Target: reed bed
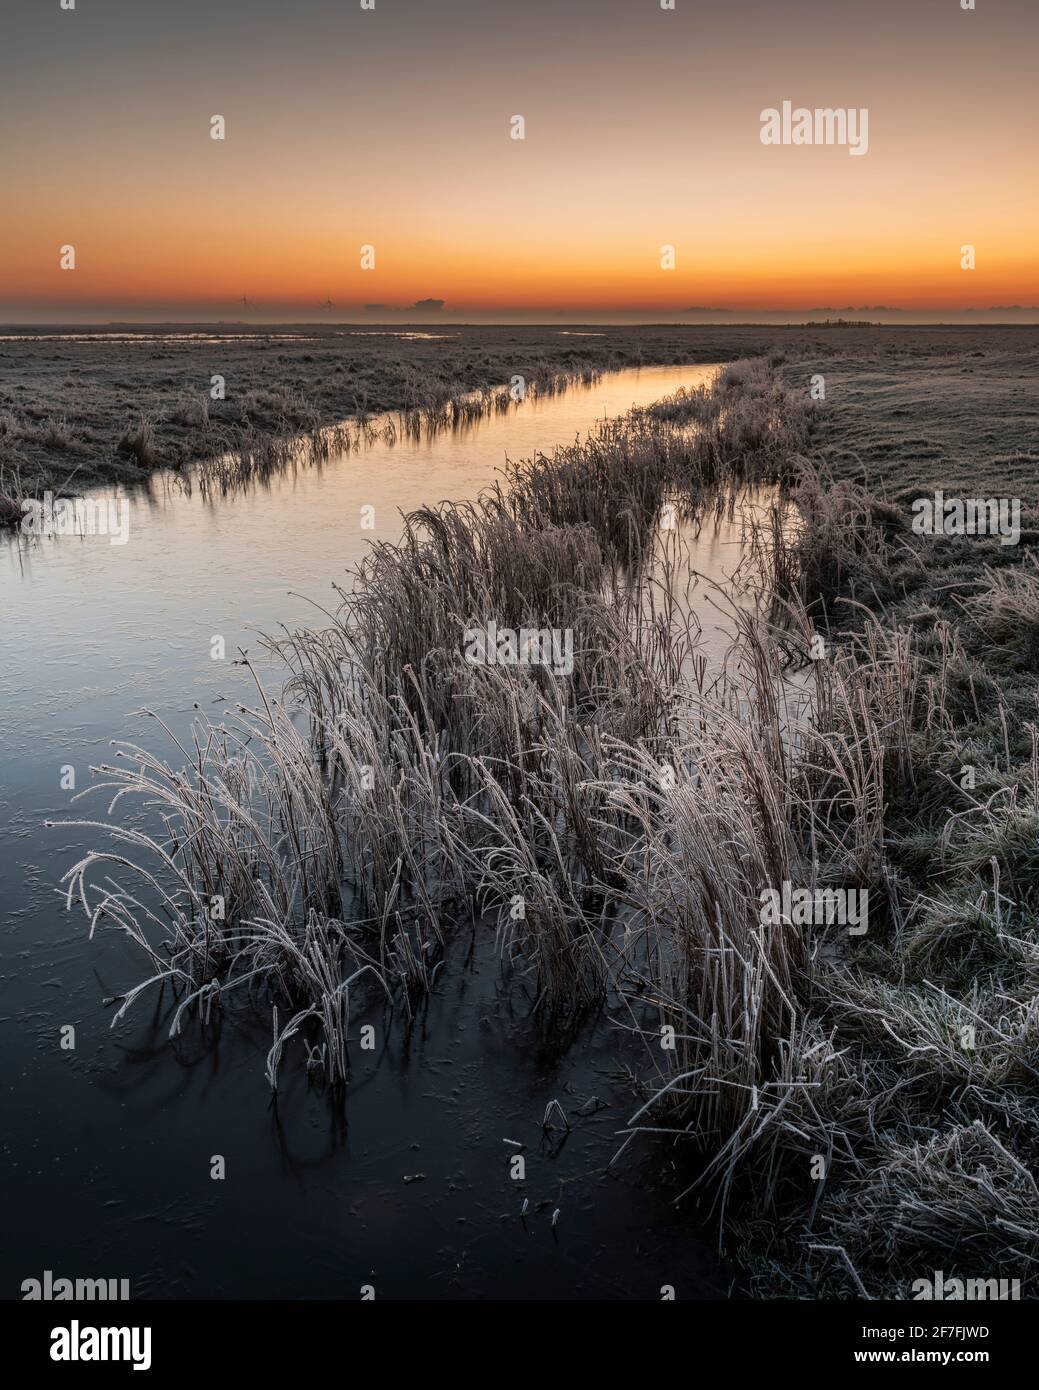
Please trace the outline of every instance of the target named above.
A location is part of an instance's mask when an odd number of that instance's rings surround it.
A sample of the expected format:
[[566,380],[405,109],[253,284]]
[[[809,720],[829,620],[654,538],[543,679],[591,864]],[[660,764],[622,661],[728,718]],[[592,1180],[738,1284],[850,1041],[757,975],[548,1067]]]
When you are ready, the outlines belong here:
[[[904,544],[893,511],[856,484],[834,484],[806,455],[811,409],[779,384],[773,362],[731,365],[708,390],[685,393],[605,427],[583,443],[517,463],[476,503],[423,508],[406,519],[400,541],[373,545],[322,626],[270,639],[288,674],[278,700],[263,691],[217,727],[200,719],[177,767],[135,747],[98,773],[109,798],[110,848],[86,854],[67,874],[68,904],[131,937],[151,972],[122,997],[119,1017],[151,986],[171,987],[173,1032],[239,987],[272,1014],[271,1085],[290,1050],[333,1087],[349,1079],[350,1002],[369,989],[386,993],[409,1018],[461,923],[495,933],[505,969],[530,982],[547,1024],[607,1003],[645,1060],[623,1151],[650,1136],[681,1147],[692,1178],[681,1193],[717,1203],[720,1237],[740,1228],[751,1287],[854,1295],[901,1288],[919,1259],[940,1250],[947,1274],[988,1220],[999,1222],[999,1258],[1034,1259],[1037,1041],[1034,834],[1039,808],[1036,738],[1027,775],[1004,765],[999,786],[962,798],[951,782],[967,722],[979,713],[967,650],[949,625],[897,628],[872,609]],[[778,487],[765,516],[749,523],[748,550],[761,601],[733,611],[733,645],[724,672],[708,676],[684,590],[683,556],[657,530],[665,504],[694,522],[733,504],[734,488]],[[839,926],[763,922],[761,893],[782,886],[869,891],[869,931],[859,941]],[[493,623],[511,631],[567,631],[571,642],[566,670],[545,661],[468,661],[465,635]],[[1031,603],[1028,571],[1012,581],[997,573],[971,610],[981,626]],[[151,832],[112,816],[127,797],[141,798],[161,825]],[[912,814],[943,832],[913,843]],[[967,984],[964,958],[983,967]]]

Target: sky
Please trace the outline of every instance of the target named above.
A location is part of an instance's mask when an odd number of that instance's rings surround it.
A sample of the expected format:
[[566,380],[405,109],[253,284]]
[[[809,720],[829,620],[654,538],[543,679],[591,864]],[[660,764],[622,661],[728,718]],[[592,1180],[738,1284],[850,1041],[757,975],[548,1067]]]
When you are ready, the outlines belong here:
[[[693,307],[743,316],[883,306],[924,318],[1006,306],[1039,307],[1039,105],[1034,98],[1039,29],[1038,0],[905,0],[677,0],[669,11],[657,0],[373,0],[178,0],[1,1],[0,22],[0,322],[343,319],[680,320]],[[858,157],[845,145],[762,144],[762,110],[793,107],[868,109],[868,150]],[[225,117],[226,139],[210,139],[214,115]],[[74,246],[75,269],[60,268],[63,246]],[[362,246],[374,247],[374,269],[361,269]],[[510,138],[515,115],[525,119],[525,139]],[[974,269],[963,269],[963,246],[974,247]]]

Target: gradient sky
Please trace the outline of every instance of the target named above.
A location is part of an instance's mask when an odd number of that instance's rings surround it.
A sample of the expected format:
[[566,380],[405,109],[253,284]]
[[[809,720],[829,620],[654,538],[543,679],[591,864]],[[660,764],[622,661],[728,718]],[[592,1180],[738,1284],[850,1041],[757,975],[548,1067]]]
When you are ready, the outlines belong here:
[[[404,308],[433,296],[453,315],[630,312],[666,318],[692,305],[771,309],[884,304],[920,311],[1039,303],[1039,119],[1034,98],[1039,32],[1038,0],[979,0],[973,13],[951,0],[677,0],[674,13],[651,0],[382,0],[368,13],[353,0],[83,0],[66,13],[56,0],[4,0],[0,29],[0,319],[25,322],[76,317],[307,317],[330,294],[338,317],[363,316],[365,303]],[[800,106],[869,107],[870,151],[858,159],[841,147],[764,147],[759,112],[787,99]],[[77,270],[58,270],[59,247],[76,246]],[[375,244],[377,270],[360,271],[361,243]],[[661,244],[676,246],[677,270],[659,269]],[[209,139],[210,116],[226,117],[227,141]],[[977,270],[960,269],[961,244],[977,247]],[[525,115],[527,140],[509,139],[510,116]]]

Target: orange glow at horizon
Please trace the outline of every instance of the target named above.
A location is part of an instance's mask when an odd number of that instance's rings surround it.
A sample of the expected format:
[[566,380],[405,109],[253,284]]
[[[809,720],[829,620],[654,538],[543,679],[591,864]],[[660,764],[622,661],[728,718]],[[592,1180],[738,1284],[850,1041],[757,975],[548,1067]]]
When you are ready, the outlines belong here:
[[[667,17],[612,0],[529,1],[554,21],[550,31],[461,0],[444,16],[409,0],[369,23],[328,0],[310,0],[307,28],[269,0],[250,5],[253,24],[214,37],[210,8],[189,0],[177,21],[113,0],[113,29],[69,28],[29,13],[20,21],[43,55],[36,65],[14,61],[0,101],[33,114],[3,153],[4,218],[0,219],[0,314],[182,306],[232,318],[242,303],[311,316],[328,296],[344,314],[376,303],[396,313],[426,299],[443,300],[446,312],[620,311],[679,314],[692,307],[761,311],[851,305],[931,311],[1039,304],[1039,185],[1020,93],[1030,76],[1029,7],[1007,0],[999,14],[945,15],[945,6],[923,0],[916,12],[886,0],[837,16],[819,0],[783,7],[747,0],[742,21],[731,6]],[[842,147],[763,146],[759,113],[790,96],[800,104],[869,108],[869,152],[858,158]],[[227,140],[209,140],[210,113],[226,113]],[[526,140],[509,140],[509,120],[524,111]],[[59,269],[60,247],[75,246],[76,270]],[[360,247],[375,245],[376,269],[360,270]],[[961,269],[961,246],[975,246],[976,269]],[[661,247],[675,246],[675,270],[661,269]],[[970,76],[969,113],[956,94]],[[127,61],[147,44],[148,64]]]
[[[888,215],[867,220],[856,205],[846,212],[830,207],[821,219],[784,209],[777,229],[767,229],[733,198],[707,222],[679,206],[669,215],[622,216],[600,227],[578,208],[540,224],[497,222],[460,199],[442,209],[435,235],[417,223],[409,236],[384,206],[365,226],[356,214],[329,208],[313,218],[275,216],[243,196],[235,206],[220,206],[198,194],[135,216],[131,225],[89,197],[62,217],[42,208],[7,220],[0,303],[61,309],[87,303],[129,307],[154,302],[233,307],[242,296],[272,305],[317,307],[328,295],[340,309],[376,303],[397,309],[427,298],[443,299],[448,310],[616,309],[682,311],[692,306],[735,309],[806,308],[829,304],[885,305],[913,310],[1039,303],[1039,270],[1034,241],[1019,222],[1002,226],[994,216],[941,215],[894,228]],[[59,250],[68,243],[76,248],[76,270],[60,270]],[[360,252],[365,243],[376,247],[375,270],[360,270]],[[961,269],[961,246],[969,242],[976,248],[976,269]],[[662,247],[674,246],[675,269],[661,269]]]
[[254,241],[229,253],[214,243],[163,247],[161,236],[149,240],[149,254],[142,259],[114,228],[102,240],[76,234],[76,271],[58,269],[59,240],[52,234],[46,243],[50,265],[35,256],[14,267],[11,289],[0,290],[0,302],[59,308],[101,303],[126,307],[152,303],[233,307],[242,298],[273,306],[319,306],[328,295],[339,310],[379,303],[395,310],[429,298],[442,299],[448,311],[571,309],[681,312],[690,308],[805,309],[828,304],[882,305],[911,310],[1039,304],[1039,278],[1034,259],[1023,246],[995,258],[981,242],[974,271],[961,269],[959,244],[882,248],[853,244],[845,248],[775,247],[769,255],[697,243],[693,251],[676,234],[674,271],[659,269],[660,248],[645,239],[638,256],[627,246],[596,245],[593,252],[559,246],[547,261],[534,251],[506,252],[487,246],[452,252],[396,245],[392,237],[376,242],[376,269],[363,273],[357,265],[361,242],[352,255],[312,239]]

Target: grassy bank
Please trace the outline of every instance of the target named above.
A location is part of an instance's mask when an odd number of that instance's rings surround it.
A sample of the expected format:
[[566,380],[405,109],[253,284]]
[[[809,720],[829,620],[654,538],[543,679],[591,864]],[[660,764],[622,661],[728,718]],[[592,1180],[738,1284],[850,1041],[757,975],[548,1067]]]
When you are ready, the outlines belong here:
[[[243,328],[178,330],[186,336],[129,340],[109,332],[83,340],[55,334],[27,334],[17,341],[0,340],[0,525],[21,520],[21,499],[47,489],[66,495],[96,483],[135,484],[159,468],[182,469],[192,463],[225,455],[249,458],[280,455],[278,446],[346,420],[362,422],[386,411],[446,423],[465,416],[468,398],[523,378],[528,390],[550,391],[569,381],[593,378],[599,372],[632,365],[715,361],[766,350],[767,330],[589,329],[588,336],[548,328],[421,328],[415,332],[443,336],[401,337],[384,331],[310,326],[263,331]],[[224,396],[213,398],[212,377],[222,377]]]
[[[685,393],[606,428],[588,442],[522,463],[479,503],[416,512],[399,543],[375,545],[323,629],[294,633],[276,643],[288,666],[285,704],[263,693],[219,727],[202,722],[180,768],[133,748],[100,775],[113,796],[139,795],[164,808],[165,830],[153,840],[116,819],[116,848],[89,856],[69,874],[69,901],[130,935],[148,958],[148,977],[121,999],[120,1013],[163,982],[178,995],[172,1028],[239,988],[273,1011],[270,1081],[293,1054],[334,1085],[348,1078],[351,1005],[362,987],[385,991],[408,1017],[462,922],[497,934],[507,966],[533,982],[545,1026],[602,1003],[644,1046],[628,1143],[675,1147],[689,1194],[717,1210],[723,1242],[757,1294],[900,1296],[934,1269],[967,1277],[1025,1276],[1039,1251],[1037,1019],[1039,576],[1029,545],[916,536],[909,524],[916,481],[953,490],[943,457],[896,492],[865,453],[866,434],[895,439],[879,384],[854,413],[839,397],[852,369],[778,355],[725,369],[711,390]],[[660,527],[666,503],[689,521],[761,483],[782,485],[771,513],[757,522],[752,552],[766,601],[740,615],[726,679],[706,681],[682,593],[682,568]],[[762,920],[761,892],[781,887],[869,893],[868,931]],[[465,634],[499,628],[570,633],[573,665],[468,662]],[[1005,496],[1000,460],[1021,456],[1020,418],[1008,409],[981,475]],[[827,401],[813,409],[806,376],[827,375]],[[896,393],[909,366],[876,362]],[[302,732],[288,715],[299,702],[310,717]]]
[[[1015,425],[1013,450],[1035,453],[1035,414],[1028,395],[1039,357],[1035,329],[932,329],[632,326],[580,329],[420,326],[426,337],[389,336],[388,330],[305,326],[267,330],[230,326],[166,329],[182,335],[130,339],[105,329],[88,338],[28,331],[0,341],[0,525],[20,522],[22,499],[48,489],[64,496],[97,483],[135,485],[157,469],[181,470],[200,460],[245,459],[247,469],[284,457],[284,444],[343,421],[361,422],[386,411],[448,422],[471,393],[489,394],[518,375],[534,390],[630,365],[718,362],[782,351],[798,389],[807,369],[829,375],[831,401],[840,401],[839,419],[847,437],[833,447],[854,450],[874,480],[884,479],[894,459],[926,476],[935,464],[992,420]],[[223,398],[211,394],[214,375],[224,379]],[[1028,462],[1005,466],[1027,475]]]

